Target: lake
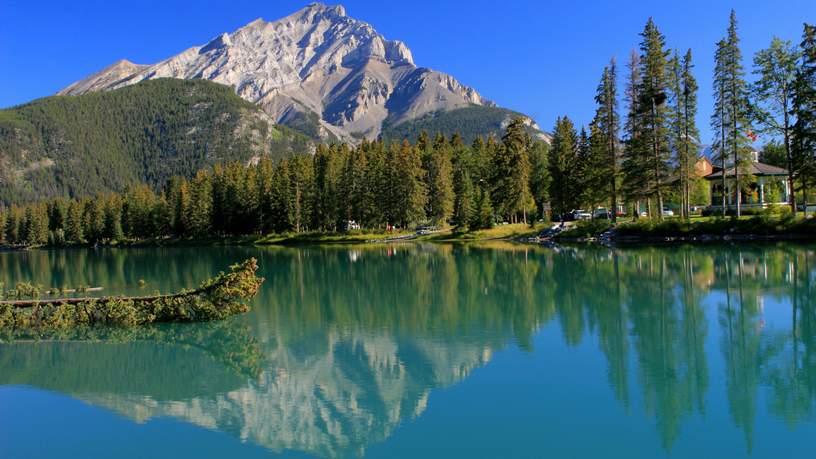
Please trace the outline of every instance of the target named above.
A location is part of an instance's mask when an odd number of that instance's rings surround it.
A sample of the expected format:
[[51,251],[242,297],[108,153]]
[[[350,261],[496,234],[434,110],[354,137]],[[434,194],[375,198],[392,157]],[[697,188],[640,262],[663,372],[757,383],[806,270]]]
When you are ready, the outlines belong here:
[[34,281],[47,287],[102,286],[105,294],[143,294],[189,287],[247,257],[256,257],[266,280],[249,313],[220,322],[119,329],[81,329],[37,337],[0,332],[0,458],[82,457],[87,458],[279,458],[600,458],[812,457],[816,432],[816,246],[788,244],[616,248],[587,246],[550,248],[508,244],[456,245],[410,244],[288,248],[221,247],[46,250],[0,253],[0,282]]

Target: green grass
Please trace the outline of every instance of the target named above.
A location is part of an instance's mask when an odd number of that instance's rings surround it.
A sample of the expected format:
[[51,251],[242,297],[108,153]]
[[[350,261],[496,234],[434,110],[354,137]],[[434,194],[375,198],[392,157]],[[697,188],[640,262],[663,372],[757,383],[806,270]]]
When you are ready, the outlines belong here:
[[493,228],[466,232],[445,232],[419,237],[420,240],[439,242],[463,242],[480,241],[521,238],[533,236],[537,234],[543,229],[543,225],[536,225],[532,227],[528,224],[521,223],[517,224],[498,225]]
[[730,217],[723,218],[711,217],[705,217],[686,221],[678,218],[659,221],[645,220],[621,224],[616,229],[617,235],[627,237],[672,237],[742,235],[770,236],[775,235],[809,235],[816,236],[816,220],[800,218],[794,219],[790,214],[767,212],[754,216],[737,219]]
[[270,234],[255,240],[255,245],[267,245],[278,244],[282,245],[291,244],[322,244],[345,243],[359,243],[379,239],[414,234],[414,231],[380,232],[352,231],[347,233],[306,232],[301,233]]

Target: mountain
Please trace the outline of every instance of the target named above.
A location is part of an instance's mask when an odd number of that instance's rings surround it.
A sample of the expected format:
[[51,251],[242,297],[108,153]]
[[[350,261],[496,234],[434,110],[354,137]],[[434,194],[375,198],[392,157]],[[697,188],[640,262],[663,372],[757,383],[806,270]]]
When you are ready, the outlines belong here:
[[145,182],[159,188],[173,175],[191,176],[198,170],[218,162],[250,161],[262,155],[278,157],[309,151],[311,140],[283,126],[276,126],[271,118],[256,106],[240,98],[228,87],[206,81],[188,81],[173,79],[156,79],[118,90],[72,97],[54,96],[0,111],[0,203],[21,202],[57,196],[85,196],[124,188],[129,184]]
[[376,138],[381,132],[384,122],[392,127],[421,118],[426,114],[445,112],[467,107],[475,111],[495,105],[471,88],[463,85],[450,75],[415,65],[411,52],[403,42],[386,39],[367,23],[348,17],[343,7],[312,4],[291,15],[273,22],[258,19],[232,33],[224,33],[205,45],[193,47],[154,65],[139,65],[123,60],[62,90],[59,94],[74,95],[119,88],[154,78],[205,79],[231,86],[239,96],[260,106],[274,121],[300,130],[315,138],[350,141],[362,138]]
[[402,139],[408,139],[413,142],[423,131],[433,136],[439,132],[449,137],[458,132],[465,144],[471,144],[476,137],[491,135],[497,139],[501,138],[510,120],[515,117],[522,117],[526,119],[526,131],[535,139],[549,143],[551,139],[550,135],[544,132],[529,118],[522,114],[511,110],[498,107],[470,106],[446,111],[432,112],[414,120],[407,121],[393,126],[386,121],[383,125],[381,136],[385,141],[398,141]]

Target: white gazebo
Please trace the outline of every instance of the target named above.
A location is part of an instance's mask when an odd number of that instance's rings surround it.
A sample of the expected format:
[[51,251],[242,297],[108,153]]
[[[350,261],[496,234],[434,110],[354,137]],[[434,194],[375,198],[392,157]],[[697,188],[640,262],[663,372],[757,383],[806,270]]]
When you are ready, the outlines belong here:
[[[754,181],[741,191],[741,208],[765,208],[773,205],[786,204],[789,198],[790,192],[788,181],[788,170],[754,160],[739,174],[753,177]],[[703,178],[709,181],[711,193],[711,210],[722,210],[722,177],[725,172],[725,182],[726,204],[728,208],[735,208],[737,199],[734,175],[734,167],[727,167],[725,171],[719,168]]]

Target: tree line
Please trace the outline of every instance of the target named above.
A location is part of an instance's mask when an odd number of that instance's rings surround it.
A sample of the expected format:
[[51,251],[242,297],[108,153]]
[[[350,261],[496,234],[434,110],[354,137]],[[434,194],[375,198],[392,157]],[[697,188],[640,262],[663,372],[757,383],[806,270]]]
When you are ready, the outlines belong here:
[[[581,206],[606,204],[615,210],[621,200],[629,204],[632,213],[637,217],[644,206],[649,217],[660,218],[668,201],[680,208],[681,216],[689,218],[692,203],[709,204],[695,191],[705,187],[693,173],[699,153],[699,130],[695,123],[698,88],[691,49],[684,53],[667,48],[665,37],[650,17],[641,35],[639,49],[630,54],[622,97],[627,113],[619,117],[617,89],[617,65],[614,59],[604,68],[595,98],[597,110],[587,132],[583,127],[579,133],[566,115],[556,121],[549,161],[550,176],[554,186],[551,196],[553,213],[562,213]],[[769,47],[756,53],[753,60],[754,83],[746,80],[735,14],[732,10],[725,37],[716,46],[713,92],[716,100],[710,126],[718,135],[713,145],[715,166],[730,172],[723,175],[722,189],[727,175],[739,190],[748,191],[753,179],[749,172],[751,145],[761,133],[772,139],[765,145],[766,156],[775,158],[774,164],[787,168],[789,185],[805,200],[816,183],[816,26],[805,24],[799,47],[775,37]],[[741,194],[736,192],[736,215],[741,213]],[[793,213],[797,210],[796,192],[789,197]],[[721,193],[722,213],[726,213],[726,193]]]
[[546,164],[547,144],[530,138],[524,129],[524,120],[518,118],[510,122],[502,139],[478,138],[469,146],[464,145],[457,134],[449,138],[439,134],[432,140],[424,132],[415,143],[362,142],[358,145],[319,145],[314,155],[297,155],[276,161],[266,157],[253,164],[235,162],[202,170],[190,179],[175,176],[158,192],[143,184],[130,187],[122,193],[110,193],[82,199],[59,198],[23,206],[12,206],[0,212],[0,242],[6,245],[21,245],[102,243],[169,236],[195,238],[312,231],[334,232],[347,230],[351,221],[370,229],[406,228],[422,224],[437,225],[454,224],[459,230],[488,228],[498,221],[525,222],[541,216],[548,197]]

